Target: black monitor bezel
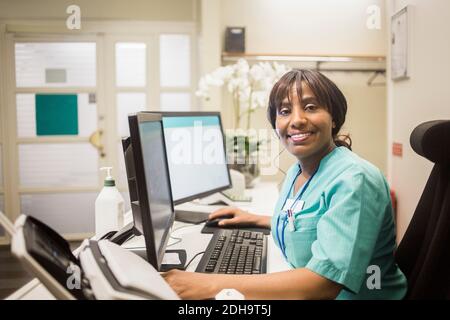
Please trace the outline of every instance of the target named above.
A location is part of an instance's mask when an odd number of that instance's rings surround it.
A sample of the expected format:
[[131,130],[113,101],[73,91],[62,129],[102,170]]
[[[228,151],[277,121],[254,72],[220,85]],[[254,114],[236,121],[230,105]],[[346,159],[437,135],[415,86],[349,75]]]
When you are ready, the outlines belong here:
[[[133,150],[134,162],[136,177],[137,191],[139,199],[139,208],[146,248],[147,258],[148,262],[154,266],[156,270],[160,270],[165,251],[169,238],[171,228],[175,219],[175,214],[170,181],[163,126],[162,115],[140,112],[128,116],[130,131],[130,137]],[[139,129],[139,124],[145,122],[160,122],[161,126],[163,142],[163,151],[166,164],[166,173],[168,177],[171,208],[172,211],[168,225],[162,237],[160,247],[156,249],[151,216],[147,186],[146,182],[148,177],[145,175],[143,154],[140,134]],[[135,209],[132,204],[132,210]],[[133,216],[136,214],[133,211]]]
[[[188,111],[184,112],[178,111],[143,111],[145,113],[155,114],[159,114],[163,117],[196,116],[217,116],[219,119],[220,131],[221,129],[223,140],[223,145],[225,157],[225,160],[227,164],[227,172],[229,181],[228,185],[193,195],[173,201],[174,205],[178,205],[187,202],[197,199],[202,198],[227,189],[231,188],[232,184],[230,172],[230,166],[228,163],[226,145],[226,138],[224,133],[223,128],[221,117],[221,113],[213,111]],[[166,157],[168,159],[167,154]],[[170,168],[169,173],[170,175]]]

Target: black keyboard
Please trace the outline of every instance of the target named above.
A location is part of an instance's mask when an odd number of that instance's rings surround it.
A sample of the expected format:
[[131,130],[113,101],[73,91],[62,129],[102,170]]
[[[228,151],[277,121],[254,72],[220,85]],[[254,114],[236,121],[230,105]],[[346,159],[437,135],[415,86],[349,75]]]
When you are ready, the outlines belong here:
[[267,255],[267,239],[262,232],[254,232],[236,229],[220,229],[215,232],[195,272],[210,273],[237,274],[255,274],[266,273]]

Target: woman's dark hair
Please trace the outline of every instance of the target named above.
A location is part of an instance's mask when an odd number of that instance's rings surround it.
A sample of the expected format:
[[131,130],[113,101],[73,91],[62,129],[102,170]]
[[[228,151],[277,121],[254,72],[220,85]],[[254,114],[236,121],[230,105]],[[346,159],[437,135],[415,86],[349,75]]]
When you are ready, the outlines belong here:
[[313,70],[293,69],[282,76],[272,89],[270,94],[267,114],[269,121],[274,129],[278,110],[281,106],[283,100],[287,97],[290,102],[290,94],[293,87],[295,86],[298,98],[302,96],[302,91],[301,86],[302,82],[308,86],[314,94],[319,104],[325,107],[331,115],[335,126],[332,130],[332,136],[334,141],[337,146],[344,146],[351,150],[352,141],[349,135],[338,135],[339,132],[345,120],[347,109],[347,103],[343,94],[337,86],[329,79],[321,73]]

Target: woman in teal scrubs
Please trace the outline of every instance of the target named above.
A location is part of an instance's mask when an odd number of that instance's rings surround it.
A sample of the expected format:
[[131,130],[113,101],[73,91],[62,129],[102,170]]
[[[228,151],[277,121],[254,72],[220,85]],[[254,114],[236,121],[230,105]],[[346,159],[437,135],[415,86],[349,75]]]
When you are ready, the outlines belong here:
[[289,271],[260,275],[234,275],[208,274],[174,271],[163,274],[166,280],[182,298],[195,299],[212,298],[224,288],[234,288],[242,293],[248,299],[402,299],[407,291],[406,279],[394,261],[395,231],[389,187],[381,171],[351,151],[351,141],[347,135],[342,139],[338,134],[345,120],[347,106],[345,97],[335,84],[319,72],[295,69],[287,73],[274,85],[269,98],[268,117],[284,147],[299,160],[288,170],[273,217],[252,214],[233,207],[226,207],[211,214],[210,219],[232,214],[233,218],[222,221],[223,225],[253,224],[257,226],[271,227],[274,240],[292,267]]

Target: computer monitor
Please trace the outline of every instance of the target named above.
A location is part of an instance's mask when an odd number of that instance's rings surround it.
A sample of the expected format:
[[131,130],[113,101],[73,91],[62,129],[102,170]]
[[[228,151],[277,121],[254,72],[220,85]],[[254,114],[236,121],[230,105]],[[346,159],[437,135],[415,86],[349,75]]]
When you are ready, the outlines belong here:
[[164,139],[164,133],[161,115],[141,112],[128,116],[131,137],[122,140],[127,174],[133,220],[133,225],[123,232],[121,241],[112,241],[121,243],[129,236],[123,237],[124,233],[140,235],[144,235],[146,258],[157,270],[161,270],[161,265],[169,237],[170,230],[173,224],[175,216],[173,205],[169,174]]
[[227,162],[225,144],[220,112],[161,112],[163,122],[165,142],[168,160],[173,199],[175,205],[211,195],[231,187],[231,180]]

